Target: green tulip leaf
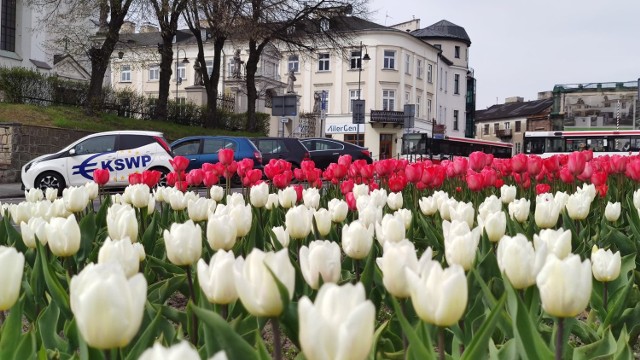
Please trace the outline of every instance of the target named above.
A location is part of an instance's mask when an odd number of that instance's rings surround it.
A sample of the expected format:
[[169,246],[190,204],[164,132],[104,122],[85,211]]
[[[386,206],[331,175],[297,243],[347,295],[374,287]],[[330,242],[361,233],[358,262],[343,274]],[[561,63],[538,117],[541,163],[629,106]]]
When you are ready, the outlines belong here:
[[58,279],[57,275],[52,273],[49,262],[47,260],[45,255],[45,250],[42,244],[38,241],[36,241],[37,249],[40,254],[40,257],[45,283],[52,298],[57,304],[57,305],[67,320],[68,319],[72,318],[69,295]]
[[299,323],[297,307],[297,303],[293,303],[290,299],[290,295],[286,287],[267,265],[267,268],[276,283],[283,306],[283,311],[280,316],[280,320],[283,326],[285,332],[289,338],[295,345],[299,347],[299,341],[298,337],[299,331]]
[[157,212],[155,212],[152,217],[152,219],[150,223],[147,227],[141,239],[141,243],[145,250],[145,254],[153,254],[154,248],[156,243],[158,230],[158,221],[159,223],[158,216],[159,216]]
[[[477,271],[474,267],[470,270],[473,275],[478,285],[480,286],[482,294],[488,308],[491,309],[496,308],[498,301],[493,294],[484,280]],[[502,332],[508,337],[512,337],[513,332],[513,328],[512,319],[505,312],[501,312],[498,322],[498,326]]]
[[489,315],[480,328],[474,334],[472,341],[466,348],[461,359],[478,359],[486,357],[486,351],[488,342],[492,335],[500,313],[506,301],[507,297],[506,293],[502,295],[502,296],[495,307],[491,311]]
[[79,224],[81,235],[81,241],[79,250],[75,256],[78,264],[82,264],[86,260],[88,256],[91,252],[93,248],[96,237],[97,230],[95,218],[95,213],[91,212],[86,215],[80,220]]
[[68,349],[68,345],[69,345],[65,339],[58,335],[57,328],[58,330],[58,323],[60,319],[60,310],[55,302],[51,302],[41,313],[36,322],[38,333],[43,344],[48,349],[58,349],[65,352],[71,352],[72,350]]
[[167,279],[157,282],[153,284],[148,287],[148,291],[147,298],[149,302],[156,304],[161,304],[168,300],[186,281],[187,277],[185,273],[182,275],[176,275]]
[[106,220],[108,209],[111,205],[111,198],[110,196],[106,196],[102,201],[99,209],[97,213],[96,212],[95,222],[97,229],[101,229],[107,227]]
[[363,284],[365,289],[365,294],[370,294],[373,288],[374,284],[374,274],[376,266],[377,248],[377,244],[374,243],[370,250],[366,260],[364,269],[362,272],[360,280]]
[[217,352],[221,350],[225,351],[229,359],[259,359],[252,346],[243,339],[240,335],[236,333],[230,325],[215,312],[206,310],[197,306],[192,303],[188,305],[205,326],[205,344],[211,347],[206,357],[211,357]]
[[490,339],[489,344],[489,360],[508,360],[515,359],[519,358],[517,351],[517,347],[515,341],[515,339],[511,339],[497,347],[492,339]]
[[508,308],[513,320],[513,332],[519,354],[525,359],[548,359],[553,358],[554,354],[544,341],[522,300],[506,279],[504,284],[508,294]]
[[388,328],[389,322],[389,320],[388,320],[384,322],[375,330],[372,348],[370,352],[368,360],[375,360],[377,352],[378,352],[378,345],[380,341],[380,339],[384,331]]
[[617,347],[616,352],[613,358],[616,360],[621,360],[632,359],[634,355],[629,345],[629,335],[625,327],[624,326],[618,338],[617,343]]
[[400,306],[395,298],[391,298],[392,305],[400,323],[403,331],[409,342],[410,347],[407,351],[416,359],[436,359],[436,354],[432,345],[429,336],[425,337],[426,343],[422,341],[415,329],[413,328],[404,315]]
[[158,311],[153,319],[139,336],[135,339],[135,343],[130,344],[127,351],[126,360],[134,360],[138,359],[143,352],[148,348],[152,346],[156,338],[157,334],[157,330],[161,321],[162,317],[162,313]]
[[[20,233],[13,225],[9,217],[4,217],[3,220],[7,236],[7,241],[8,245],[15,247],[19,251],[23,253],[27,252],[27,248],[23,241]],[[17,224],[18,227],[21,224]]]
[[611,359],[617,350],[617,343],[610,329],[606,333],[604,337],[593,343],[582,346],[574,349],[573,354],[573,360],[600,359]]
[[22,332],[22,319],[23,307],[25,299],[25,295],[22,295],[9,311],[9,314],[0,328],[0,359],[10,359],[14,358],[14,354],[16,349],[16,345],[20,340]]
[[147,254],[146,259],[151,267],[157,272],[157,274],[163,278],[167,278],[175,275],[186,275],[185,269],[182,267],[174,265],[168,261],[164,261],[157,258],[158,257],[151,256]]

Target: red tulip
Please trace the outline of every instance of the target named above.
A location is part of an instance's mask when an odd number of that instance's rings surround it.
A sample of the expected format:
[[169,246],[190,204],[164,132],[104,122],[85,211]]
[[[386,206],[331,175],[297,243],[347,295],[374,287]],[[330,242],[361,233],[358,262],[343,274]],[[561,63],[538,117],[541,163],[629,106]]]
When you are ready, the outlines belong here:
[[528,160],[527,165],[527,171],[533,176],[535,176],[539,174],[542,169],[543,162],[541,158],[539,156],[535,155],[531,155]]
[[[469,167],[473,170],[477,172],[481,171],[484,167],[486,164],[487,155],[483,152],[479,151],[474,151],[476,152],[472,152],[469,156]],[[468,178],[468,173],[467,176]]]
[[206,171],[205,173],[204,171],[203,181],[204,187],[205,185],[208,189],[219,182],[219,177],[212,171]]
[[227,165],[222,165],[225,166],[223,174],[226,179],[231,179],[237,172],[238,163],[235,161],[233,161]]
[[345,196],[345,197],[349,210],[355,211],[357,209],[355,196],[354,196],[353,192],[348,192]]
[[174,187],[179,190],[183,192],[186,192],[188,188],[188,185],[186,181],[179,181],[175,183]]
[[577,178],[582,181],[586,181],[590,179],[592,174],[593,174],[593,168],[590,162],[586,162],[585,165],[583,172],[579,175],[578,174]]
[[541,184],[537,184],[535,188],[536,192],[537,196],[538,195],[550,192],[551,187],[549,184],[543,183],[539,183]]
[[560,169],[559,175],[560,179],[563,183],[570,184],[574,182],[574,175],[568,168],[564,167]]
[[369,191],[372,191],[380,188],[379,184],[376,181],[372,180],[371,180],[368,185]]
[[603,184],[599,186],[596,186],[596,190],[598,194],[601,198],[604,198],[606,195],[608,190],[608,186],[605,184]]
[[234,160],[234,150],[230,148],[226,148],[224,149],[220,149],[218,152],[218,161],[224,165],[228,165],[231,164]]
[[466,174],[469,163],[467,159],[467,158],[462,157],[458,157],[453,160],[453,167],[454,173],[457,177],[463,174]]
[[340,188],[343,195],[345,195],[353,191],[354,184],[354,180],[353,179],[349,179],[340,183]]
[[184,172],[188,166],[189,165],[189,161],[190,160],[185,157],[181,156],[177,156],[172,159],[173,160],[168,160],[176,172]]
[[421,163],[414,163],[412,164],[408,164],[405,168],[405,170],[406,180],[414,184],[420,181],[422,177],[423,169],[423,164]]
[[586,160],[584,153],[575,151],[568,156],[567,166],[569,170],[575,176],[580,175],[584,171]]
[[272,180],[274,186],[279,189],[283,189],[289,186],[291,179],[284,173],[280,173],[282,174],[275,175]]
[[631,160],[629,160],[627,164],[625,173],[627,177],[628,177],[635,181],[640,181],[640,160],[636,157]]
[[352,158],[351,155],[345,154],[346,155],[341,155],[338,159],[338,164],[346,167],[348,169],[352,162]]
[[374,163],[375,172],[381,177],[387,177],[392,174],[391,173],[395,171],[395,162],[394,164],[395,159],[387,159],[383,160],[379,160]]
[[585,157],[585,161],[589,162],[590,161],[593,159],[593,150],[583,150],[582,153],[583,153]]
[[613,155],[610,159],[611,172],[614,173],[623,173],[625,172],[626,164],[627,166],[628,157],[624,156],[617,155]]
[[551,173],[553,173],[557,171],[559,167],[559,158],[557,155],[553,155],[553,156],[543,159],[543,165],[546,170]]
[[479,191],[483,189],[484,183],[484,178],[482,174],[474,171],[470,169],[466,176],[466,180],[468,188],[473,191]]
[[504,185],[504,180],[500,178],[498,178],[495,183],[494,186],[499,189],[500,188]]
[[298,168],[297,168],[293,170],[294,178],[298,181],[304,181],[305,179],[305,175],[302,169]]
[[591,176],[591,183],[596,187],[601,185],[606,184],[608,176],[606,172],[602,171],[594,171]]
[[397,174],[395,174],[390,177],[388,181],[389,189],[392,192],[399,192],[403,190],[406,187],[407,183],[407,178],[404,176]]
[[102,186],[106,184],[109,180],[110,175],[109,170],[105,169],[95,169],[93,172],[93,180],[100,186]]
[[512,171],[515,172],[520,173],[524,172],[528,170],[528,163],[529,157],[526,155],[522,153],[515,155],[511,160]]
[[204,174],[202,170],[200,169],[192,169],[186,176],[186,181],[189,186],[198,186],[203,182]]
[[494,186],[495,182],[497,178],[497,173],[494,169],[486,167],[481,171],[481,173],[483,177],[483,186],[486,187]]
[[128,181],[130,185],[141,184],[142,184],[142,174],[137,172],[135,172],[129,174]]
[[245,158],[237,162],[237,172],[240,177],[244,177],[248,171],[253,169],[254,163],[252,159],[248,158]]
[[292,187],[295,189],[297,196],[297,201],[298,203],[302,201],[303,197],[303,191],[304,187],[301,185],[296,185]]
[[161,178],[162,174],[160,171],[154,170],[147,170],[142,172],[142,182],[151,188],[152,188],[157,185]]

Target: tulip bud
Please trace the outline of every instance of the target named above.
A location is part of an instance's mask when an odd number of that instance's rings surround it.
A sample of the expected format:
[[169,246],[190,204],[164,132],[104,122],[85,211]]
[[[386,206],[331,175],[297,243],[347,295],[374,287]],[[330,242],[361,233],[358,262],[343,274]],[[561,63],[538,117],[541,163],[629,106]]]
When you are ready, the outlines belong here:
[[497,250],[497,257],[498,265],[501,271],[509,280],[512,285],[515,289],[524,289],[535,284],[537,275],[546,261],[547,251],[546,244],[542,243],[540,247],[535,250],[531,242],[522,234],[517,234],[515,237],[505,236],[500,240]]
[[358,220],[366,226],[373,225],[378,222],[382,221],[382,208],[377,207],[373,204],[370,204],[359,210],[358,211]]
[[429,196],[431,197],[424,197],[419,200],[419,203],[420,209],[423,214],[423,215],[430,216],[434,215],[438,210],[438,208],[437,199],[433,196]]
[[448,199],[448,198],[441,201],[441,203],[439,199],[439,209],[440,217],[444,220],[448,220],[448,221],[452,220],[451,218],[450,211],[451,213],[451,208],[456,208],[458,202],[454,199]]
[[342,246],[345,253],[349,257],[356,260],[363,259],[366,257],[371,249],[373,243],[374,227],[373,225],[365,226],[361,221],[357,220],[349,224],[344,224],[342,231]]
[[405,238],[405,229],[403,220],[399,217],[394,216],[390,214],[386,214],[383,218],[381,222],[375,224],[375,231],[376,237],[379,243],[383,245],[387,242],[392,242],[397,243],[401,241]]
[[136,216],[135,211],[130,205],[113,204],[108,208],[106,220],[109,237],[114,240],[120,240],[128,237],[132,242],[136,242],[138,238],[139,225]]
[[392,214],[396,217],[402,220],[404,224],[405,230],[407,230],[410,228],[412,219],[412,214],[411,210],[404,208],[402,208],[397,210]]
[[24,268],[24,263],[25,259],[23,254],[19,252],[13,247],[0,246],[0,311],[4,311],[10,309],[18,299],[21,287]]
[[[368,198],[369,196],[371,202],[376,206],[381,208],[385,206],[386,205],[388,200],[388,196],[386,190],[382,189],[374,189],[368,194]],[[362,196],[367,196],[363,194]],[[397,200],[393,200],[396,201],[397,203]],[[360,196],[357,197],[360,198]]]
[[301,299],[298,306],[298,312],[300,328],[299,337],[302,352],[307,359],[346,359],[361,360],[367,358],[374,340],[375,320],[375,308],[372,302],[366,299],[364,287],[361,283],[339,285],[328,283],[321,287],[313,303],[306,296]]
[[537,250],[541,248],[543,242],[546,246],[548,253],[553,254],[559,259],[563,259],[571,253],[572,246],[571,241],[571,230],[557,229],[559,230],[547,229],[541,230],[539,234],[534,234],[533,238],[534,246]]
[[51,202],[55,201],[57,199],[58,195],[58,189],[54,188],[47,188],[45,191],[45,198]]
[[609,249],[607,250],[599,249],[595,244],[592,249],[591,259],[593,276],[600,282],[609,282],[615,280],[619,277],[621,269],[621,256],[619,251],[614,253]]
[[448,222],[445,220],[443,223],[444,238],[445,246],[445,256],[448,264],[459,264],[466,272],[473,266],[480,238],[480,228],[477,227],[472,230],[466,230],[469,228],[462,225],[468,225],[464,222],[453,221],[447,226]]
[[567,213],[571,219],[576,220],[582,220],[586,219],[590,209],[591,201],[590,197],[586,194],[577,192],[569,196],[566,206]]
[[207,240],[213,250],[231,250],[236,243],[237,233],[236,225],[229,215],[220,215],[212,213],[209,213],[206,230]]
[[47,244],[46,229],[45,231],[47,222],[43,218],[39,217],[33,217],[29,219],[28,223],[22,222],[20,223],[20,227],[23,241],[28,248],[36,248],[36,237],[40,242],[43,246]]
[[316,228],[320,236],[324,236],[328,235],[331,230],[332,221],[331,220],[331,215],[327,209],[322,208],[315,211],[313,215],[314,217]]
[[406,277],[405,269],[409,269],[415,272],[418,268],[418,261],[414,245],[408,239],[403,239],[402,241],[394,243],[389,241],[384,243],[383,248],[383,256],[376,259],[376,263],[382,272],[383,276],[383,283],[385,287],[390,294],[398,298],[406,298],[410,296],[409,288]]
[[[153,346],[144,351],[138,359],[139,360],[200,360],[200,357],[197,351],[193,348],[191,344],[184,339],[180,342],[167,348],[163,346],[160,342],[156,342]],[[224,354],[224,351],[219,353]]]
[[55,255],[61,257],[66,257],[71,256],[77,253],[80,247],[80,243],[81,237],[80,228],[73,214],[66,218],[52,218],[45,228],[46,236],[50,250]]
[[82,211],[87,207],[89,200],[88,193],[85,187],[72,187],[74,186],[63,189],[63,200],[66,208],[68,212],[76,213]]
[[501,197],[500,198],[503,204],[508,204],[515,200],[517,192],[516,186],[512,185],[503,185],[500,189],[501,193]]
[[27,191],[26,189],[25,192],[25,201],[33,203],[41,201],[44,197],[44,194],[42,190],[38,188],[32,188]]
[[13,221],[16,225],[22,222],[27,222],[31,217],[32,213],[33,203],[27,202],[21,202],[21,203],[9,205],[9,212]]
[[67,210],[65,206],[64,201],[61,197],[60,199],[56,199],[51,205],[51,207],[47,216],[50,219],[54,217],[68,217],[71,213]]
[[250,190],[250,200],[251,204],[256,208],[261,208],[265,206],[268,200],[269,194],[269,187],[267,183],[263,182],[259,184],[252,186]]
[[538,195],[536,199],[536,205],[535,212],[534,216],[536,224],[541,228],[549,228],[553,227],[557,224],[559,215],[561,209],[556,203],[552,195],[548,193],[543,193],[545,194]]
[[438,326],[445,327],[456,324],[461,318],[467,306],[468,294],[467,280],[463,269],[460,265],[454,264],[448,268],[443,270],[439,262],[432,262],[430,267],[424,269],[422,272],[417,274],[408,269],[405,269],[413,306],[418,316],[424,321]]
[[147,283],[143,275],[139,273],[128,279],[120,265],[109,263],[107,264],[89,264],[77,275],[72,278],[70,284],[70,305],[78,329],[83,338],[89,346],[99,349],[111,349],[125,347],[137,333],[141,325],[147,294]]
[[271,210],[277,208],[279,205],[279,201],[278,194],[272,193],[270,193],[267,198],[267,203],[266,201],[265,207],[267,210]]
[[250,231],[253,217],[252,214],[252,209],[250,203],[245,205],[237,205],[230,208],[229,214],[236,227],[236,237],[243,237],[247,235]]
[[520,223],[524,223],[528,218],[530,211],[530,200],[523,198],[512,201],[508,206],[509,214],[512,220],[515,220]]
[[475,211],[472,203],[458,202],[456,206],[451,206],[449,210],[450,217],[451,221],[465,221],[471,228],[474,223]]
[[[290,240],[289,232],[283,227],[282,226],[272,227],[272,231],[276,237],[276,239],[281,246],[285,248],[288,247]],[[275,243],[272,238],[272,244],[273,242],[275,248]]]
[[86,188],[89,200],[91,201],[97,198],[99,193],[99,187],[97,183],[93,181],[88,181],[90,182],[85,183],[85,188]]
[[277,252],[264,252],[256,248],[254,248],[244,262],[241,269],[235,269],[234,273],[237,292],[242,303],[249,313],[255,316],[262,317],[277,317],[283,312],[283,304],[274,277],[278,279],[287,289],[289,300],[293,297],[295,285],[295,270],[289,259],[288,253],[288,249],[283,249]]
[[319,190],[316,188],[311,187],[303,190],[303,202],[306,207],[310,209],[316,209],[319,207],[320,197]]
[[216,185],[211,187],[209,191],[211,199],[212,199],[218,203],[223,199],[224,195],[224,188]]
[[236,206],[242,206],[246,205],[246,202],[243,195],[240,193],[234,193],[226,196],[226,205],[231,207]]
[[[200,197],[199,199],[193,200],[190,199],[187,204],[187,208],[188,214],[190,219],[196,222],[204,221],[208,219],[209,212],[215,211],[215,201],[205,198]],[[213,209],[211,208],[213,204]]]
[[499,211],[492,213],[488,214],[484,219],[479,217],[478,218],[478,224],[480,228],[487,232],[488,239],[492,242],[498,242],[504,235],[506,231],[506,217],[505,212]]
[[613,203],[609,202],[608,202],[605,209],[605,217],[608,221],[613,222],[617,221],[619,219],[621,212],[621,206],[620,202]]
[[343,200],[333,198],[328,203],[328,210],[330,213],[332,222],[337,223],[341,223],[345,220],[348,213],[348,207],[347,203]]
[[502,202],[495,195],[491,195],[482,202],[478,208],[478,217],[485,218],[488,214],[497,212],[502,211]]
[[296,239],[303,239],[307,237],[311,231],[312,227],[312,212],[303,205],[299,205],[288,210],[285,216],[285,226],[288,231],[291,238]]
[[563,192],[557,191],[554,196],[554,201],[561,211],[565,209],[567,203],[569,198],[569,195],[565,192]]
[[319,286],[319,279],[322,278],[323,283],[337,283],[340,278],[341,270],[341,252],[338,243],[325,240],[317,240],[311,242],[308,247],[303,245],[300,249],[300,257],[299,261],[302,274],[305,280],[310,287],[317,290]]
[[182,224],[173,223],[168,231],[165,228],[163,235],[168,259],[174,264],[180,266],[187,266],[195,263],[200,258],[202,250],[202,235],[200,226],[195,224],[191,219]]
[[198,260],[197,269],[198,280],[201,288],[210,303],[217,304],[228,304],[236,301],[238,297],[235,285],[234,276],[228,276],[242,269],[244,261],[242,257],[235,258],[232,252],[223,250],[219,250],[213,255],[208,266],[203,259]]
[[172,210],[177,211],[183,210],[187,207],[188,203],[188,199],[183,192],[176,189],[172,189],[170,193],[168,195],[168,201],[172,209]]
[[98,264],[104,264],[110,262],[116,263],[120,265],[124,271],[128,279],[138,273],[139,269],[139,263],[144,260],[145,256],[144,247],[139,243],[133,243],[127,238],[113,242],[108,236],[99,251],[98,256]]
[[561,260],[551,253],[536,278],[536,282],[539,290],[543,309],[550,315],[558,317],[575,317],[585,309],[589,302],[592,290],[592,285],[591,262],[587,259],[581,262],[579,256],[572,254]]
[[278,197],[280,206],[286,209],[293,207],[296,204],[297,200],[297,194],[294,188],[290,186],[278,191]]
[[396,192],[398,193],[390,193],[387,198],[386,202],[388,207],[392,210],[396,210],[402,208],[403,204],[403,197],[401,192]]

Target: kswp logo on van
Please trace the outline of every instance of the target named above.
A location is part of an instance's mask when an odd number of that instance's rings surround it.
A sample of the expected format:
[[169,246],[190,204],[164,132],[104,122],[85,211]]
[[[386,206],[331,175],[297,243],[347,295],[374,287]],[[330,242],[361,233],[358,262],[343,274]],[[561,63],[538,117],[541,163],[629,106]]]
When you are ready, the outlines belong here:
[[100,168],[108,170],[111,172],[116,171],[121,171],[125,169],[144,167],[151,162],[152,158],[150,155],[143,155],[121,158],[113,160],[107,160],[95,161],[97,157],[106,155],[113,152],[107,152],[101,153],[89,157],[80,164],[72,167],[73,171],[72,175],[80,175],[92,181],[93,177],[92,173],[95,169]]

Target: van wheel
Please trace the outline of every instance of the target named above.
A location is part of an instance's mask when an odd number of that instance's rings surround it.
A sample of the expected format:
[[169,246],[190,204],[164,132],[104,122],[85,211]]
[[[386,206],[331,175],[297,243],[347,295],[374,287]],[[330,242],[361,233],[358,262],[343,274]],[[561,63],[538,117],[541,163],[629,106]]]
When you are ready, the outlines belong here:
[[35,179],[34,187],[38,188],[44,191],[48,188],[53,188],[58,189],[58,196],[61,196],[63,190],[66,186],[64,179],[58,172],[49,171],[41,174]]

